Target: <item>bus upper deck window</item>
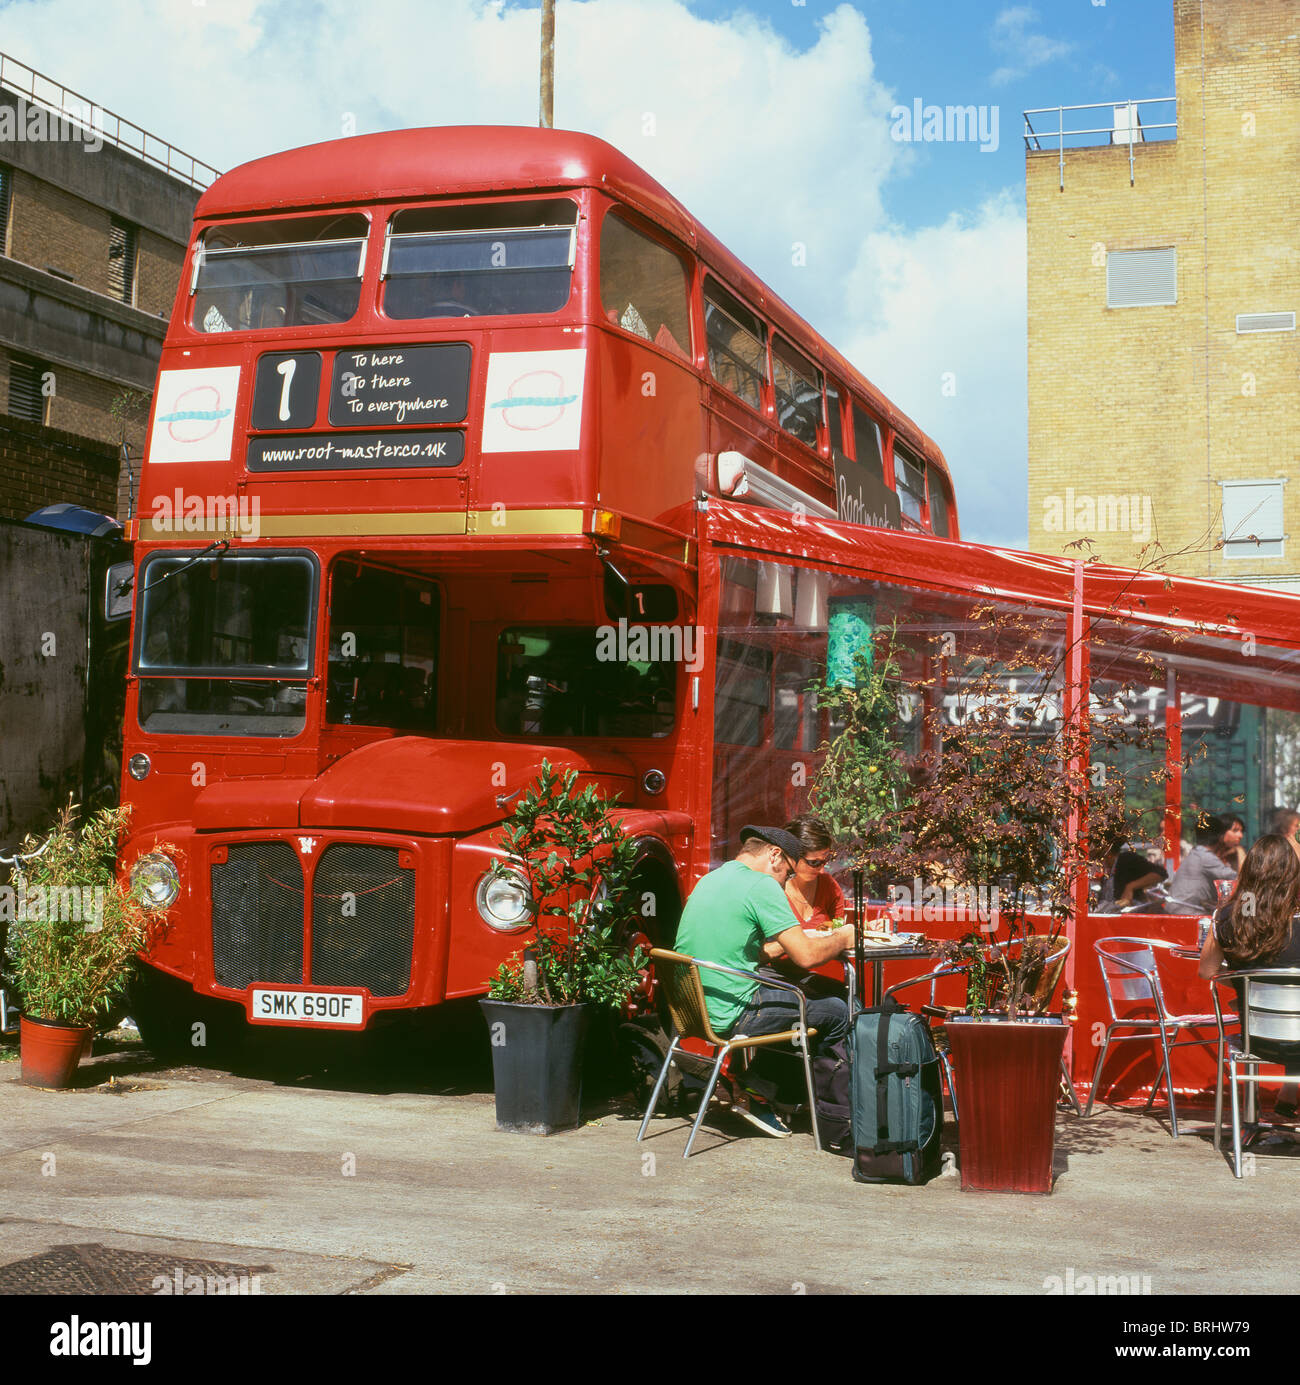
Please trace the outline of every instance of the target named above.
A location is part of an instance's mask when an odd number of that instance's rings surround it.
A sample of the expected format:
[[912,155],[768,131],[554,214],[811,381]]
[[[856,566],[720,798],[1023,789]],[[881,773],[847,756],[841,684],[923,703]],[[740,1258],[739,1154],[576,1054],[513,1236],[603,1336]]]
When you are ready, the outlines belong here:
[[817,432],[822,420],[821,373],[800,353],[779,337],[774,337],[772,347],[773,381],[778,420],[782,429],[812,448],[817,446]]
[[920,523],[925,502],[925,473],[921,463],[896,441],[894,451],[895,482],[903,514]]
[[353,318],[359,305],[368,223],[364,216],[356,213],[217,226],[206,231],[195,255],[191,292],[193,300],[192,327],[206,333],[336,324]]
[[569,300],[575,259],[577,204],[569,199],[550,199],[531,202],[496,202],[453,207],[411,208],[397,213],[390,224],[382,273],[385,283],[382,309],[390,319],[411,319],[552,313],[562,310]]
[[690,341],[688,287],[685,268],[677,255],[628,223],[622,216],[611,210],[602,224],[600,250],[600,301],[608,321],[687,360]]
[[757,318],[716,281],[707,279],[704,291],[705,322],[710,373],[716,381],[756,409],[761,407],[762,383],[766,376],[765,328]]

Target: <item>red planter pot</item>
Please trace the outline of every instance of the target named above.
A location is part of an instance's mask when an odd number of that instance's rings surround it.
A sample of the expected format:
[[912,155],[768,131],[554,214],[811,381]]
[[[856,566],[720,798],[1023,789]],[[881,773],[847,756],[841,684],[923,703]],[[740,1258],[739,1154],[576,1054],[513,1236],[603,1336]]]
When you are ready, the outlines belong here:
[[20,1019],[21,1080],[24,1084],[52,1088],[65,1088],[71,1086],[79,1063],[92,1035],[91,1026],[74,1026],[55,1021],[33,1018],[23,1015]]
[[1059,1094],[1060,1063],[1068,1026],[1061,1020],[1010,1022],[986,1018],[980,1021],[950,1021],[945,1025],[954,1071],[959,1107],[959,1156],[962,1190],[1051,1193],[1056,1108]]

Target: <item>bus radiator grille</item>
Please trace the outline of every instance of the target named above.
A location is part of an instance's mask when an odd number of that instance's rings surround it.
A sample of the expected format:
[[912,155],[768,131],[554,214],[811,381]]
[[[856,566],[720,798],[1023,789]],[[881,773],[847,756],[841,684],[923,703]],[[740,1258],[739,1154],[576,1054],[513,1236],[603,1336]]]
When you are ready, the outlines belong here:
[[253,983],[301,984],[303,979],[303,910],[304,888],[302,867],[292,847],[283,841],[233,844],[228,848],[227,861],[211,866],[212,938],[215,981],[220,985],[241,990]]
[[337,842],[324,850],[312,880],[311,982],[323,986],[360,986],[381,997],[397,997],[409,990],[414,930],[414,870],[399,867],[397,849]]

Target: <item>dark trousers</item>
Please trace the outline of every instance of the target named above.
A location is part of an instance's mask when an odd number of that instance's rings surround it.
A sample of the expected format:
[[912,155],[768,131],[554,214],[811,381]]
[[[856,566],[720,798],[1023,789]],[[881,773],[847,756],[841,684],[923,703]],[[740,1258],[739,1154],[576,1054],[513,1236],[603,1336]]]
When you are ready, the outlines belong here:
[[[742,1088],[764,1100],[781,1104],[796,1104],[807,1095],[801,1060],[792,1046],[793,1061],[766,1048],[755,1051],[747,1069],[739,1079]],[[754,1037],[794,1029],[800,1022],[798,998],[788,991],[761,984],[729,1032],[729,1037],[742,1035]],[[837,995],[805,999],[808,1028],[817,1030],[810,1043],[810,1055],[816,1057],[847,1036],[850,1026],[847,1002]]]

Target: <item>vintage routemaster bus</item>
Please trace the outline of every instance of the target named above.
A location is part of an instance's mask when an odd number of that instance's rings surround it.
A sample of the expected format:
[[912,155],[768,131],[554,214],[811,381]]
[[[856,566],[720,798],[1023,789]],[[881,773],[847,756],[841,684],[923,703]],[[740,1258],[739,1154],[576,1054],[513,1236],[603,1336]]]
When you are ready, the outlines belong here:
[[173,920],[132,1001],[145,1039],[162,1051],[187,1043],[194,1018],[362,1030],[379,1016],[482,993],[496,966],[519,947],[525,904],[517,885],[489,875],[501,822],[545,758],[618,795],[639,853],[645,939],[670,943],[688,886],[726,851],[747,810],[777,818],[806,807],[790,756],[813,756],[821,734],[806,649],[782,631],[825,632],[830,577],[743,556],[702,563],[708,511],[766,514],[812,560],[827,520],[956,540],[960,530],[950,476],[940,449],[631,161],[600,139],[552,130],[469,127],[411,130],[341,140],[263,158],[224,174],[202,196],[160,365],[140,492],[123,797],[134,809],[124,860]]

